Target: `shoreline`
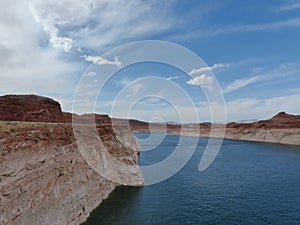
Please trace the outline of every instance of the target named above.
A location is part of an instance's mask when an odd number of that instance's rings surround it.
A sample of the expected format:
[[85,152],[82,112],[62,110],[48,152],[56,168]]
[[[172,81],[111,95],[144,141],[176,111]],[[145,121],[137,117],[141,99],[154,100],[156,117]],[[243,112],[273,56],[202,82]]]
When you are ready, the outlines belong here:
[[[231,128],[227,128],[224,137],[222,131],[219,129],[212,130],[211,133],[210,130],[201,130],[199,133],[199,130],[188,129],[169,131],[161,130],[157,129],[150,132],[165,132],[169,135],[174,135],[196,137],[211,138],[232,140],[247,141],[263,143],[269,143],[289,145],[293,145],[300,146],[300,128],[288,129],[255,129],[243,130]],[[133,130],[134,133],[147,133],[151,131],[143,130],[137,130]]]

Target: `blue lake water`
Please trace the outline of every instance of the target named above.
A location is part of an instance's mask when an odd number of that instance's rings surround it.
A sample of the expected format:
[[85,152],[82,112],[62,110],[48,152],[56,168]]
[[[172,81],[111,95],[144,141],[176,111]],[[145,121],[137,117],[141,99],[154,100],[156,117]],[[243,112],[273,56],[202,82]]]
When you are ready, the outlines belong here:
[[[300,224],[300,147],[294,146],[225,140],[218,155],[210,167],[202,173],[197,170],[208,139],[199,139],[195,153],[182,170],[168,180],[154,185],[142,187],[118,187],[111,194],[99,207],[92,212],[85,225],[146,225],[223,224]],[[152,151],[141,152],[139,165],[146,165],[158,162],[171,154],[178,141],[179,136],[166,136],[162,144]],[[148,134],[135,134],[139,138],[147,137]],[[147,147],[141,145],[142,149]]]

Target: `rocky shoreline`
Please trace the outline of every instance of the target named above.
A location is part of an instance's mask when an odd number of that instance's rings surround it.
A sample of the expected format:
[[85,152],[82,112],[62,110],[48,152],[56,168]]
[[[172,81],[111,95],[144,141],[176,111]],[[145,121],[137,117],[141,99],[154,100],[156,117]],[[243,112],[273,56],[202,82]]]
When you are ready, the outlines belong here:
[[176,131],[169,133],[175,135],[192,136],[205,137],[218,138],[222,138],[232,140],[250,141],[257,142],[272,143],[281,144],[296,145],[300,145],[300,128],[288,129],[247,129],[243,130],[232,128],[227,128],[225,132],[225,136],[223,137],[224,134],[221,129],[216,128],[211,130],[201,130],[200,133],[195,131],[191,129],[185,129],[180,132]]

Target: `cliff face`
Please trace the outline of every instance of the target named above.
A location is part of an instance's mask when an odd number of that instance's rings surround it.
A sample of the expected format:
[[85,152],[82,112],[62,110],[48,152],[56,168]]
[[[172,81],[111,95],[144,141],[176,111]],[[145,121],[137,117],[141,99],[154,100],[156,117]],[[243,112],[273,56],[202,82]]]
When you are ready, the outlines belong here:
[[[111,180],[100,175],[86,162],[78,148],[80,142],[76,142],[71,124],[62,124],[27,122],[13,122],[1,121],[0,128],[0,224],[22,224],[26,225],[57,224],[79,224],[85,221],[89,214],[118,185],[123,184]],[[114,158],[123,162],[130,170],[130,174],[125,173],[119,173],[120,180],[129,185],[142,185],[143,178],[137,163],[139,147],[132,134],[129,130],[121,130],[118,135],[125,140],[124,144],[118,139],[110,124],[103,124],[96,129],[103,145]],[[34,110],[26,113],[22,119],[36,121],[34,112],[42,105],[43,110],[48,109],[47,118],[54,122],[63,121],[64,114],[56,108],[49,109],[44,105],[44,99],[42,104],[35,105]],[[1,118],[7,118],[15,121],[14,117],[9,117],[10,112],[19,115],[14,111],[9,111],[13,108],[8,108],[7,116]],[[4,113],[3,102],[0,110]],[[108,174],[117,172],[108,170]],[[104,149],[95,149],[102,151]],[[106,168],[110,170],[114,168]]]
[[0,120],[7,121],[20,121],[43,122],[62,122],[62,113],[61,108],[59,103],[49,98],[33,95],[7,95],[0,97]]

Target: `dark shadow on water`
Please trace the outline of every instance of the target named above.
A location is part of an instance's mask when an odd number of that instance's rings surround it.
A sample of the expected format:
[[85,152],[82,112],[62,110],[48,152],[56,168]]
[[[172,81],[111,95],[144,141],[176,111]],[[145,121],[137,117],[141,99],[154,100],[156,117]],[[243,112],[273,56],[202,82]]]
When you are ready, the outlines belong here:
[[110,194],[108,198],[103,201],[95,210],[93,210],[88,219],[81,225],[107,225],[107,224],[111,225],[116,224],[116,222],[124,216],[124,212],[130,213],[128,211],[132,210],[134,204],[138,199],[143,187],[136,187],[120,186],[115,188],[115,190]]

